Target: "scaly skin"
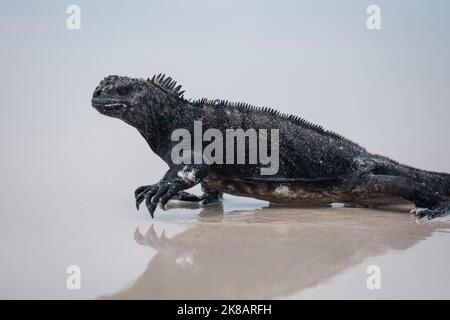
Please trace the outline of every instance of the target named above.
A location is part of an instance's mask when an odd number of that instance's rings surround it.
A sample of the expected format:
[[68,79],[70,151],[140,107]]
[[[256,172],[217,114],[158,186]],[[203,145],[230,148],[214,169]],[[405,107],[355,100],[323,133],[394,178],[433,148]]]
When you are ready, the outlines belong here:
[[[158,183],[138,188],[135,193],[137,208],[144,200],[152,217],[159,202],[163,208],[170,199],[207,202],[219,201],[224,193],[251,197],[278,203],[307,204],[328,204],[334,202],[369,204],[389,203],[400,200],[412,201],[418,209],[412,211],[416,216],[432,218],[448,214],[450,207],[446,200],[450,195],[450,174],[430,172],[403,165],[386,157],[372,154],[357,144],[337,134],[310,123],[296,116],[282,114],[270,108],[257,108],[246,104],[204,99],[194,101],[186,100],[173,79],[158,75],[150,80],[113,76],[103,79],[93,93],[92,106],[102,114],[121,119],[138,130],[155,153],[169,165],[169,170]],[[171,148],[179,142],[170,141],[174,129],[185,128],[193,137],[194,121],[201,121],[203,131],[212,128],[219,129],[225,137],[225,129],[279,129],[279,171],[273,175],[260,175],[261,164],[173,164],[171,157]],[[204,195],[199,197],[183,191],[201,183]],[[210,142],[204,142],[205,147]]]

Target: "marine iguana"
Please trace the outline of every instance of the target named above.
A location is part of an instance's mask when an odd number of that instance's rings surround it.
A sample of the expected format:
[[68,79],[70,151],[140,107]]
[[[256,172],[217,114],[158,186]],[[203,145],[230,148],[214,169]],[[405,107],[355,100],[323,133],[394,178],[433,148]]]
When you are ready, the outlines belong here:
[[[204,204],[221,200],[223,193],[251,197],[277,203],[306,204],[328,204],[337,202],[369,205],[404,200],[413,202],[417,208],[410,212],[420,218],[425,217],[432,218],[450,213],[450,204],[446,201],[450,196],[450,174],[426,171],[402,164],[387,157],[371,153],[355,142],[294,115],[283,114],[271,108],[252,106],[248,104],[206,99],[192,100],[184,98],[184,93],[172,78],[161,74],[150,79],[131,78],[114,75],[104,78],[94,91],[91,103],[96,110],[107,116],[118,118],[137,129],[154,152],[169,165],[169,169],[158,183],[137,188],[135,192],[136,208],[144,201],[152,217],[159,202],[163,209],[170,199],[190,201],[200,201]],[[193,133],[195,120],[201,120],[204,129],[215,128],[223,132],[228,128],[255,129],[279,129],[279,169],[276,174],[263,176],[260,172],[261,164],[176,164],[171,158],[171,150],[177,142],[171,140],[171,134],[176,129],[183,128]],[[200,183],[204,195],[196,196],[183,191]]]

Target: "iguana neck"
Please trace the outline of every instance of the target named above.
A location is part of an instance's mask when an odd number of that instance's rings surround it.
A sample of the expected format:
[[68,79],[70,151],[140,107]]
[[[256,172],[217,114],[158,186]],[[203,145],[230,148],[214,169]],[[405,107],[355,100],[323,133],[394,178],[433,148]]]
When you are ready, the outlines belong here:
[[185,126],[186,119],[185,118],[186,113],[191,113],[192,109],[192,105],[188,103],[183,103],[176,101],[169,101],[171,102],[161,106],[149,108],[146,121],[144,121],[139,125],[135,126],[147,142],[152,151],[164,159],[167,155],[172,144],[171,139],[172,132],[177,129]]

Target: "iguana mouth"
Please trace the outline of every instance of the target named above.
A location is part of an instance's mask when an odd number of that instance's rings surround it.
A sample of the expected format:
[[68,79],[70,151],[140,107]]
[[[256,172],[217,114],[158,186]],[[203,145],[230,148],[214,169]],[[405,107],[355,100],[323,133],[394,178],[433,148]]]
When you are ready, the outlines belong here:
[[91,102],[92,106],[93,107],[99,111],[111,111],[118,110],[124,108],[129,108],[130,106],[128,102],[123,101],[106,99],[98,98],[92,98]]

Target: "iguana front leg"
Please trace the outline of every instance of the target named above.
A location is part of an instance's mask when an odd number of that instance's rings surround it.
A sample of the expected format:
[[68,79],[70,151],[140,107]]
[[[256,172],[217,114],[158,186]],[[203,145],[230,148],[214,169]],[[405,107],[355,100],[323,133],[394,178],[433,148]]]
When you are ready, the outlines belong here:
[[145,203],[151,216],[154,217],[154,212],[159,202],[164,210],[164,207],[170,199],[177,195],[180,191],[188,189],[201,182],[207,176],[208,166],[205,164],[182,164],[174,166],[168,170],[162,179],[158,183],[153,185],[140,187],[135,191],[136,205],[138,210],[140,204],[145,198]]

